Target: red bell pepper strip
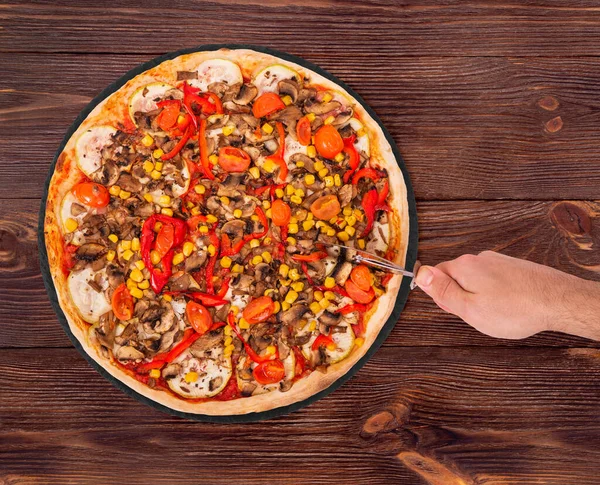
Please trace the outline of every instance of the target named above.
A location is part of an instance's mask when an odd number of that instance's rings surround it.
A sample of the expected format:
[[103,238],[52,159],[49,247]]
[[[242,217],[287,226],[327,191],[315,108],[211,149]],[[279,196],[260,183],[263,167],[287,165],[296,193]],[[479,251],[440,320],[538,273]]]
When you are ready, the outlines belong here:
[[223,114],[223,106],[220,98],[215,93],[209,92],[206,94],[215,106],[216,113],[219,114]]
[[272,360],[277,357],[277,353],[274,355],[269,355],[261,356],[256,353],[245,340],[237,329],[235,323],[234,315],[232,311],[228,315],[228,323],[236,335],[240,340],[243,344],[246,351],[251,360],[257,363],[261,363],[266,362]]
[[198,228],[199,223],[202,222],[207,222],[207,217],[203,215],[199,214],[200,215],[193,216],[190,218],[186,220],[186,222],[190,231],[195,232]]
[[307,279],[308,283],[312,286],[314,286],[314,281],[308,272],[308,267],[306,262],[302,262],[301,265],[302,270]]
[[340,285],[336,285],[332,288],[328,288],[324,286],[315,286],[315,289],[323,292],[328,291],[332,291],[335,293],[339,294],[340,296],[347,297],[348,295],[347,291],[342,287]]
[[356,172],[352,178],[352,184],[355,185],[358,183],[361,178],[369,178],[375,182],[384,176],[386,176],[384,172],[377,170],[373,168],[362,168]]
[[345,315],[353,312],[357,312],[361,313],[366,311],[367,309],[367,305],[359,304],[350,304],[336,310],[334,313],[338,313],[342,315]]
[[214,181],[215,177],[210,167],[210,163],[208,157],[208,151],[205,132],[206,132],[206,119],[200,120],[198,137],[201,159],[201,163],[206,177]]
[[[168,281],[172,273],[172,261],[174,252],[174,248],[183,243],[186,233],[186,223],[179,219],[160,214],[155,214],[146,219],[142,227],[141,238],[141,253],[142,259],[146,267],[151,273],[150,283],[152,288],[157,294],[160,293]],[[156,222],[160,222],[164,224],[171,224],[174,228],[173,244],[171,248],[161,260],[162,266],[162,271],[158,270],[152,263],[150,255],[153,243],[155,239],[154,226]]]
[[293,346],[292,349],[296,358],[295,374],[294,381],[302,377],[302,376],[307,369],[307,361],[302,352],[297,346]]
[[285,147],[285,133],[282,122],[276,122],[276,127],[278,132],[279,138],[279,146],[277,151],[271,156],[267,157],[267,160],[270,160],[277,164],[280,168],[279,175],[278,175],[281,180],[285,182],[287,178],[288,172],[288,168],[287,164],[284,159]]
[[171,151],[167,153],[162,155],[161,158],[164,161],[169,160],[176,156],[183,148],[189,139],[191,135],[192,131],[190,127],[188,127],[179,141]]
[[378,195],[378,201],[377,199],[375,210],[383,210],[389,213],[390,208],[386,201],[389,193],[389,183],[387,179],[386,179],[382,188]]
[[259,239],[263,237],[267,234],[269,227],[268,220],[264,212],[261,207],[257,206],[256,205],[255,212],[258,217],[263,227],[263,230],[259,232],[244,236],[244,240],[247,241],[254,239]]
[[344,183],[348,183],[348,182],[354,173],[357,169],[360,163],[360,158],[355,146],[354,143],[356,139],[356,133],[351,136],[343,139],[344,145],[343,152],[348,155],[349,159],[350,170],[346,171],[343,177]]
[[362,201],[362,205],[365,215],[367,219],[367,223],[360,237],[365,237],[371,230],[374,223],[376,211],[376,207],[378,198],[378,193],[376,189],[372,189],[363,196]]
[[221,286],[221,287],[217,293],[217,297],[223,299],[224,299],[229,289],[229,285],[231,278],[232,277],[227,277],[223,282]]
[[207,307],[211,307],[220,306],[230,302],[224,299],[220,296],[198,291],[168,291],[163,294],[175,296],[183,295],[197,301],[203,305]]
[[188,348],[201,336],[192,329],[187,329],[184,333],[182,340],[177,344],[168,352],[155,355],[151,361],[135,367],[136,371],[141,373],[148,372],[153,369],[160,368],[166,364],[171,362],[184,352]]
[[390,272],[383,277],[381,281],[381,285],[385,288],[393,276]]
[[320,346],[330,347],[329,346],[335,345],[334,341],[332,339],[329,335],[321,334],[315,339],[315,340],[311,346],[312,351],[313,350],[317,350]]
[[227,325],[225,322],[216,322],[210,327],[209,331],[212,331],[223,327]]
[[239,241],[232,247],[230,239],[226,233],[222,233],[221,238],[221,254],[220,252],[221,257],[234,255],[239,253],[247,241],[243,238]]
[[323,259],[329,255],[324,251],[317,251],[307,255],[294,255],[293,254],[292,259],[296,261],[313,262]]

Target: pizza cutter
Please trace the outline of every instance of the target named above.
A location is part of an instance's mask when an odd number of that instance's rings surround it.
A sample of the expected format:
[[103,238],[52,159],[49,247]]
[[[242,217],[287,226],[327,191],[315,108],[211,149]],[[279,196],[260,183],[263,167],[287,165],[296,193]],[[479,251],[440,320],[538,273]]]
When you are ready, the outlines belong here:
[[347,252],[347,256],[350,261],[357,264],[362,264],[385,271],[406,276],[412,278],[411,283],[411,290],[416,287],[414,280],[416,274],[421,265],[419,261],[416,262],[412,272],[384,258],[372,253],[358,249],[336,244],[318,243],[333,248],[339,248],[339,251],[343,249]]

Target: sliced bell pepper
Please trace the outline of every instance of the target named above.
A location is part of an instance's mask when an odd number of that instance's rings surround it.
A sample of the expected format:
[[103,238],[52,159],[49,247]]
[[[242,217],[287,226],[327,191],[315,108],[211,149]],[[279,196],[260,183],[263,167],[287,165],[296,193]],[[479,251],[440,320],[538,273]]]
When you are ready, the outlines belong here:
[[180,355],[196,341],[201,336],[196,332],[192,328],[185,330],[182,340],[169,351],[164,353],[158,354],[153,357],[151,361],[135,366],[135,370],[138,372],[143,373],[149,372],[150,370],[160,368],[176,359]]
[[334,313],[338,313],[342,315],[345,315],[354,312],[364,313],[367,309],[367,305],[361,304],[350,304],[336,310]]
[[319,335],[315,340],[311,346],[312,351],[313,350],[317,350],[319,347],[323,346],[331,349],[331,347],[336,345],[332,339],[329,335],[321,334],[319,334]]
[[179,141],[173,148],[170,152],[162,155],[161,158],[164,161],[169,160],[175,157],[183,148],[189,139],[191,135],[192,131],[190,127],[188,126]]
[[205,176],[212,180],[216,179],[211,169],[210,164],[208,157],[208,151],[206,139],[206,119],[200,120],[198,136],[199,147],[200,149],[201,163]]
[[309,284],[309,285],[314,286],[314,281],[308,272],[308,266],[306,262],[302,262],[301,265],[302,270]]
[[245,242],[249,241],[253,239],[259,239],[265,236],[269,229],[269,225],[268,220],[265,213],[262,208],[257,205],[255,209],[255,212],[259,219],[263,227],[262,231],[244,236],[243,240]]
[[332,288],[328,288],[324,286],[320,285],[322,286],[315,286],[315,289],[323,292],[328,291],[332,291],[337,294],[344,297],[347,297],[348,295],[347,291],[342,287],[340,285],[336,285]]
[[368,168],[363,168],[359,170],[353,175],[352,180],[352,184],[355,185],[358,183],[361,178],[369,178],[375,182],[384,176],[385,176],[385,172],[377,170],[373,168],[367,167]]
[[207,95],[212,102],[215,106],[216,113],[219,114],[223,114],[223,106],[221,100],[217,94],[208,91]]
[[232,246],[229,236],[225,233],[222,233],[221,238],[221,254],[220,252],[221,257],[227,256],[231,256],[239,253],[247,241],[244,237],[234,245]]
[[343,152],[347,154],[349,158],[350,169],[343,174],[343,179],[344,183],[348,183],[348,182],[356,170],[357,170],[360,163],[360,158],[355,146],[354,143],[356,139],[356,133],[351,136],[343,139],[344,145]]
[[328,256],[328,253],[324,251],[317,251],[307,255],[294,255],[293,254],[292,259],[296,261],[310,262],[314,262],[323,259]]
[[363,196],[361,205],[362,205],[367,221],[365,228],[362,233],[360,237],[365,237],[371,230],[373,226],[375,218],[377,202],[378,198],[378,193],[376,189],[372,189]]
[[282,122],[276,122],[276,126],[279,138],[279,146],[276,152],[272,155],[266,158],[270,160],[278,165],[280,169],[278,177],[285,182],[287,178],[288,172],[288,168],[287,164],[284,159],[285,149],[285,133]]
[[226,277],[228,278],[225,278],[221,286],[221,287],[217,293],[217,297],[223,299],[224,299],[229,289],[229,285],[230,283],[231,277]]

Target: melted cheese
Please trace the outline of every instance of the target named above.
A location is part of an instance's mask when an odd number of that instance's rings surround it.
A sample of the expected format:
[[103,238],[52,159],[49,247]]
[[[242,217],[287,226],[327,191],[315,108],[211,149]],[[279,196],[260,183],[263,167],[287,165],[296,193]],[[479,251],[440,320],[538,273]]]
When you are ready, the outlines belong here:
[[291,156],[297,153],[301,153],[302,154],[307,155],[307,146],[303,146],[297,141],[292,138],[288,135],[286,138],[285,143],[284,159],[288,164],[292,163],[290,161]]
[[[106,208],[97,209],[88,207],[86,206],[74,196],[72,192],[67,192],[61,204],[60,216],[61,228],[64,233],[68,232],[65,225],[67,220],[70,218],[76,220],[80,225],[84,218],[89,214],[100,214],[106,212]],[[84,241],[84,234],[78,229],[73,232],[71,243],[75,245],[81,245]],[[72,205],[76,203],[86,208],[86,211],[76,216],[72,215],[71,211]]]
[[[72,300],[81,316],[86,321],[90,323],[97,323],[102,315],[111,310],[111,305],[107,299],[104,291],[99,292],[93,289],[87,282],[93,280],[96,274],[92,269],[88,267],[78,272],[72,272],[68,278],[68,286]],[[109,286],[104,268],[100,273],[102,276],[101,288],[104,290]]]
[[[341,361],[349,355],[354,345],[355,335],[348,321],[344,318],[344,319],[339,326],[343,326],[347,328],[346,332],[342,333],[335,333],[331,335],[332,341],[336,344],[336,348],[332,350],[325,348],[325,352],[328,357],[329,364],[332,364]],[[310,359],[311,355],[317,352],[317,350],[312,350],[311,346],[317,338],[317,334],[313,334],[310,340],[302,347],[302,351],[306,358]]]
[[254,76],[253,84],[258,88],[258,95],[268,92],[279,92],[278,83],[284,79],[291,79],[300,80],[300,76],[295,70],[280,64],[274,64],[263,69]]
[[117,132],[116,128],[109,126],[97,126],[86,131],[77,139],[75,151],[77,163],[81,171],[88,176],[100,169],[102,165],[102,149],[106,146],[112,143],[112,136]]
[[[208,398],[216,395],[225,388],[232,374],[232,366],[231,359],[222,359],[223,348],[213,348],[208,357],[200,359],[191,356],[190,352],[186,352],[176,361],[182,366],[179,374],[173,378],[167,381],[170,388],[176,393],[182,396],[190,398]],[[189,383],[185,381],[185,377],[188,372],[198,372],[198,379],[194,382]],[[210,381],[220,377],[222,380],[221,384],[210,391]]]
[[203,62],[197,67],[198,79],[189,80],[188,83],[193,86],[198,88],[202,91],[208,91],[208,86],[213,83],[218,82],[222,82],[231,85],[243,83],[243,77],[239,66],[234,62],[224,59],[211,59]]
[[358,136],[354,144],[357,150],[364,152],[368,156],[370,156],[370,143],[368,133],[362,122],[355,118],[351,118],[348,123],[357,133],[361,130],[365,133],[361,136]]
[[130,99],[129,104],[129,113],[132,120],[135,124],[135,119],[134,114],[137,112],[149,112],[157,109],[157,100],[164,97],[165,93],[174,87],[168,84],[158,82],[156,83],[152,83],[137,89]]
[[[373,253],[377,250],[381,251],[386,252],[388,248],[389,239],[390,235],[389,227],[389,223],[384,224],[378,221],[375,221],[371,232],[369,236],[370,238],[366,246],[366,251]],[[380,234],[380,228],[387,242],[387,244],[383,239]]]

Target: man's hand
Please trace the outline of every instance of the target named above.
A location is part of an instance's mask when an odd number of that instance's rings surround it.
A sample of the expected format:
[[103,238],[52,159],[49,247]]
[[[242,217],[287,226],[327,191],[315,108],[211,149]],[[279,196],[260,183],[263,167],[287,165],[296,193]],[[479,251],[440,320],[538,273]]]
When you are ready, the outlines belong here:
[[554,330],[600,340],[600,285],[545,266],[485,250],[477,256],[468,254],[433,267],[423,266],[419,269],[415,283],[443,309],[458,316],[481,332],[494,337],[513,339],[524,338],[545,330]]

